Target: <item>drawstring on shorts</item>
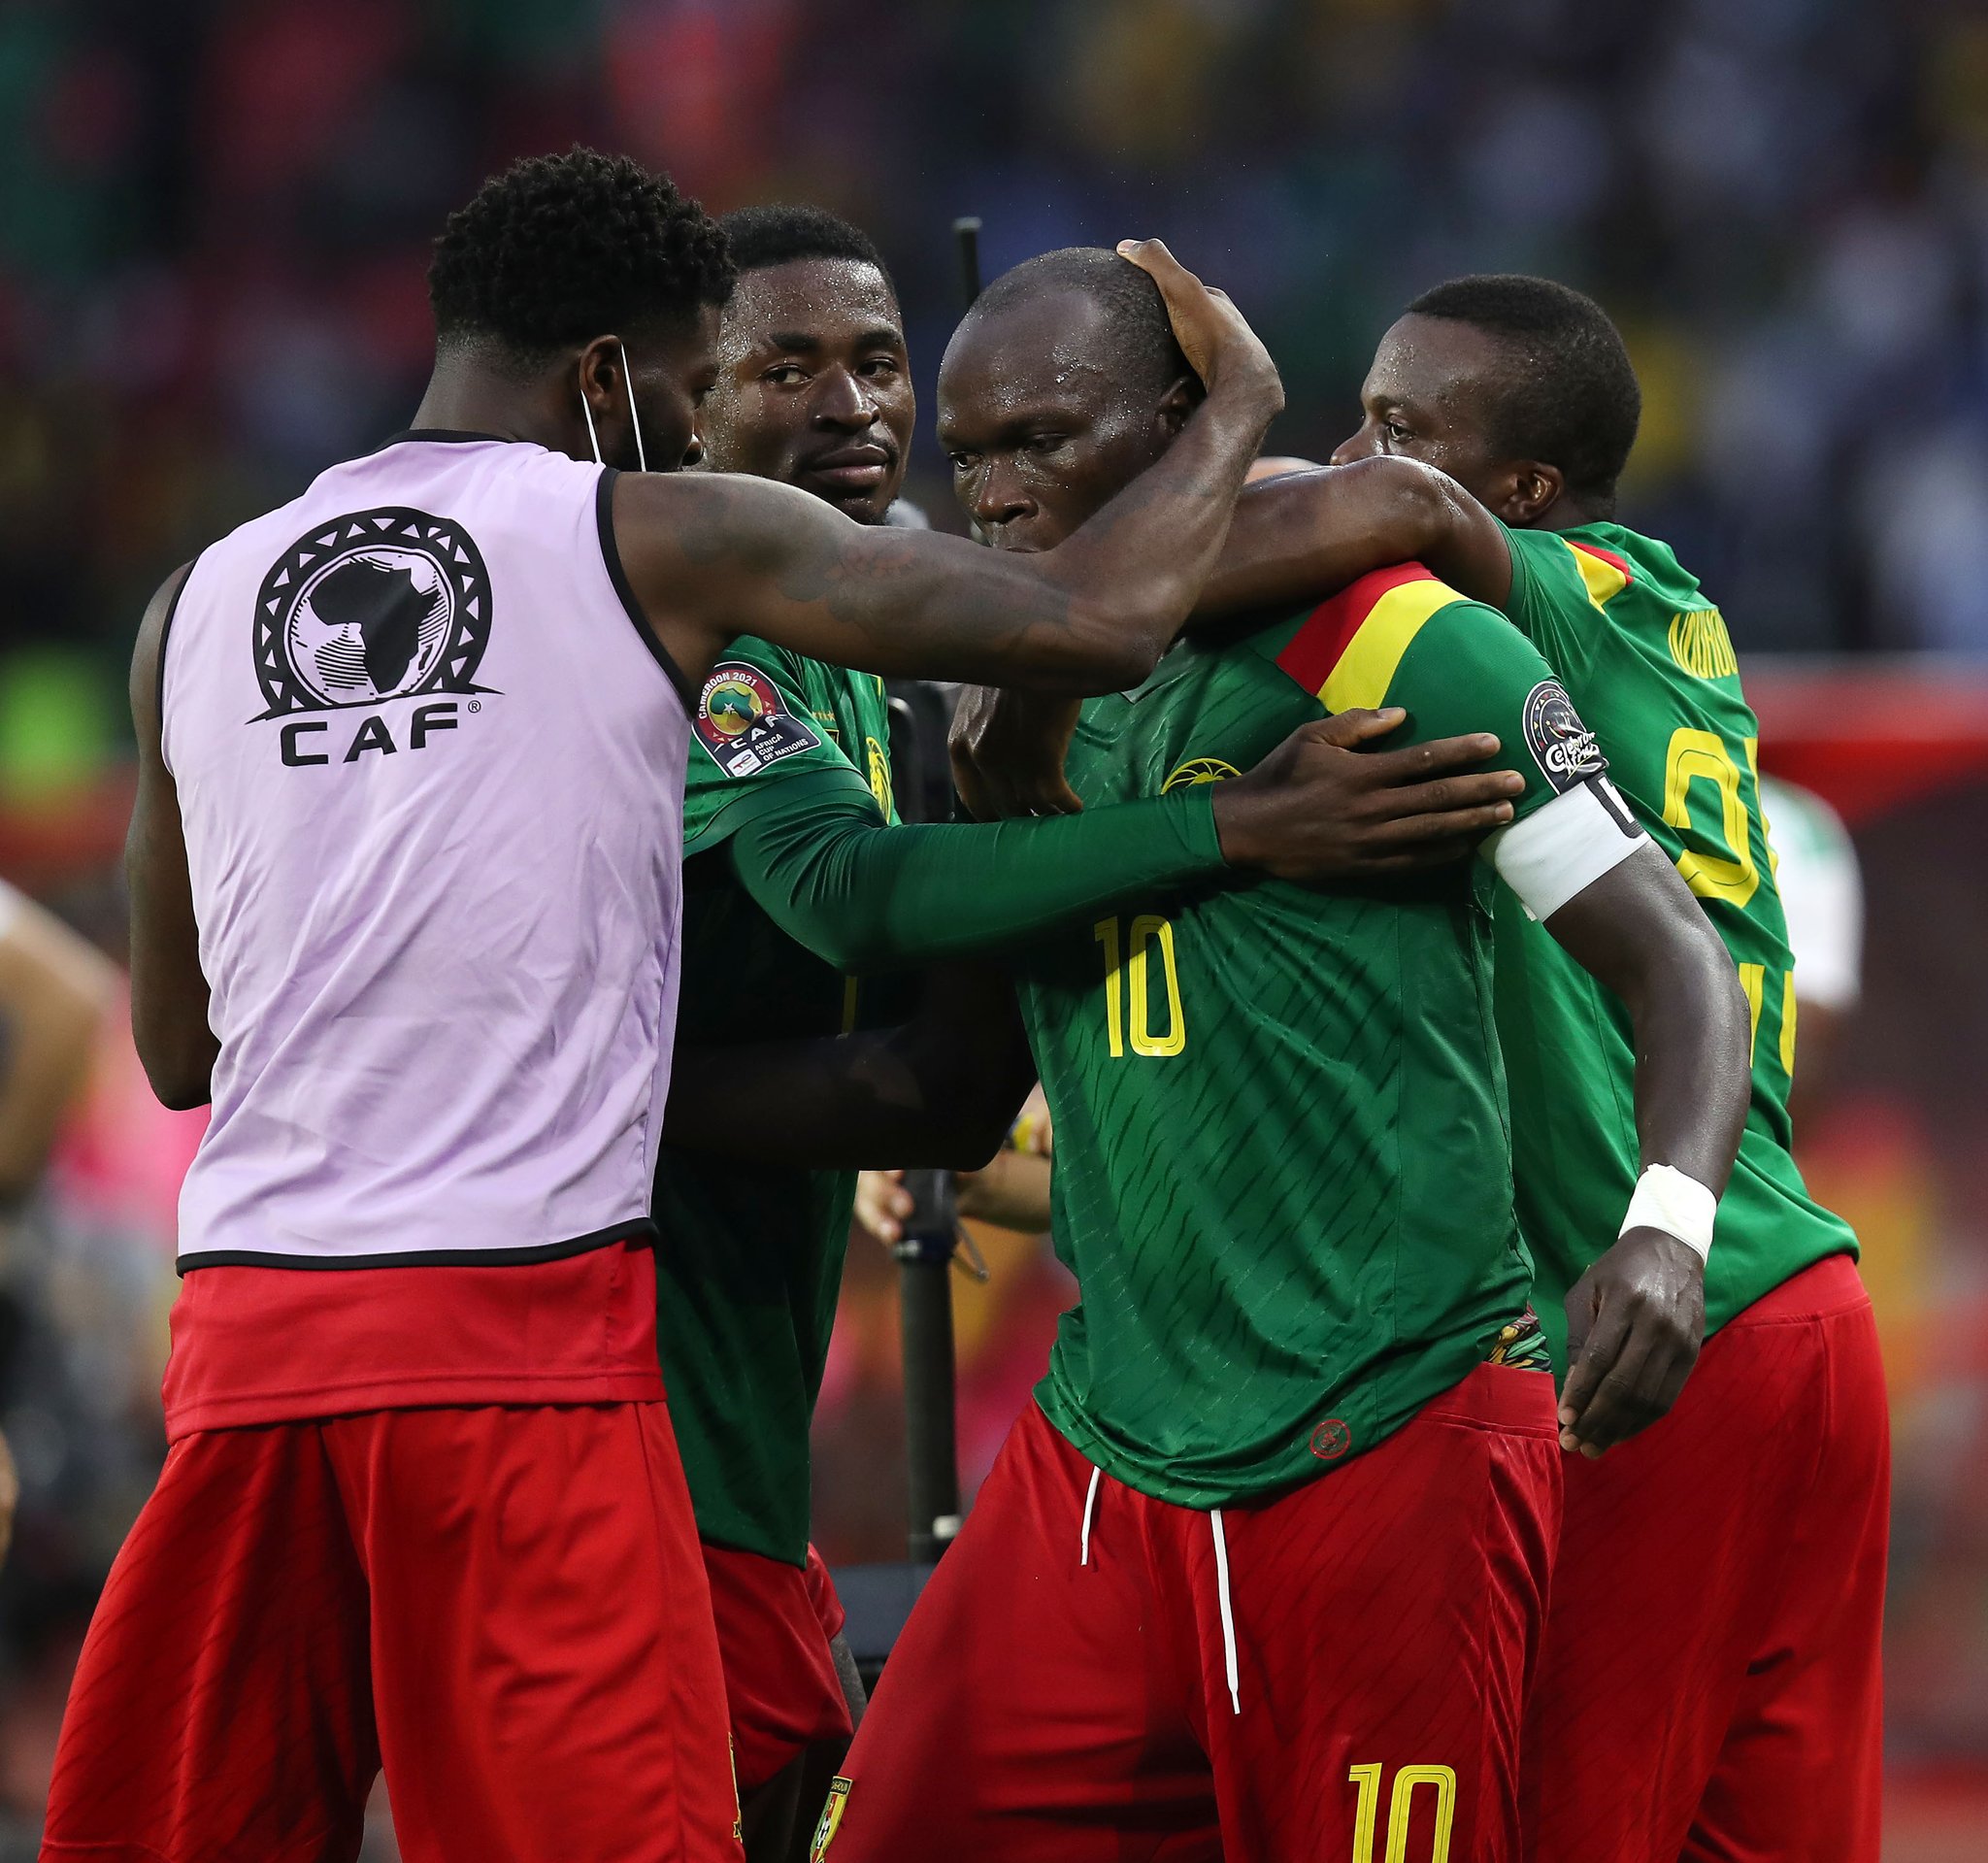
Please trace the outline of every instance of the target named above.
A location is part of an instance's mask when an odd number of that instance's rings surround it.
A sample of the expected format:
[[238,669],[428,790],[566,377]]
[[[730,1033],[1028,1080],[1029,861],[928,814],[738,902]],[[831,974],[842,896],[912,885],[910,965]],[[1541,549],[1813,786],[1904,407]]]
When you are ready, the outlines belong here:
[[1222,1512],[1218,1509],[1209,1512],[1215,1558],[1218,1606],[1223,1637],[1226,1679],[1235,1714],[1240,1715],[1240,1688],[1239,1662],[1230,1591],[1229,1566]]
[[1093,1464],[1084,1507],[1080,1538],[1080,1567],[1088,1564],[1088,1546],[1096,1499],[1099,1489],[1102,1470]]

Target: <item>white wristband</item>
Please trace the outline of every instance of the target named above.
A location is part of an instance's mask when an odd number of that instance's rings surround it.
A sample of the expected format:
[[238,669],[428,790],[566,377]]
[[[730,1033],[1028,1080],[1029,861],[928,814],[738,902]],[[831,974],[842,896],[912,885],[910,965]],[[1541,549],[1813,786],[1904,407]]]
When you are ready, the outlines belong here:
[[1669,1165],[1654,1164],[1645,1169],[1637,1185],[1618,1236],[1636,1227],[1653,1227],[1673,1236],[1707,1261],[1711,1247],[1717,1199],[1712,1190]]

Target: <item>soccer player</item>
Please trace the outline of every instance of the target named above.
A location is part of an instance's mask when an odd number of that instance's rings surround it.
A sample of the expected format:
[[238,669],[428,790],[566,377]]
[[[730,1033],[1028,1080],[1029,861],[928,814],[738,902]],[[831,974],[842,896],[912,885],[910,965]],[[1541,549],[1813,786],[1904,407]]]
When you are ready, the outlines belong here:
[[[1640,391],[1618,333],[1592,299],[1540,278],[1481,277],[1452,281],[1420,297],[1382,338],[1363,391],[1363,423],[1326,471],[1279,480],[1244,494],[1210,605],[1261,602],[1351,563],[1413,551],[1508,616],[1559,670],[1640,825],[1682,875],[1736,963],[1751,1022],[1750,1109],[1704,1274],[1707,1343],[1673,1411],[1642,1436],[1567,1469],[1566,1523],[1525,1747],[1528,1846],[1540,1863],[1653,1863],[1741,1855],[1862,1862],[1878,1854],[1880,1638],[1888,1509],[1888,1424],[1877,1337],[1847,1225],[1809,1199],[1788,1148],[1797,983],[1756,776],[1756,734],[1722,615],[1668,548],[1614,521],[1615,484],[1637,435]],[[1497,913],[1497,1019],[1509,1080],[1520,1216],[1540,1269],[1541,1311],[1554,1339],[1600,1330],[1591,1264],[1642,1161],[1631,1110],[1637,1040],[1627,1017],[1508,898]],[[1051,777],[1013,782],[1050,792]]]
[[[882,682],[758,640],[735,640],[702,684],[686,777],[681,1089],[693,1101],[742,1034],[832,1035],[904,1011],[885,984],[849,974],[1025,943],[1051,924],[1172,883],[1214,881],[1249,855],[1245,822],[1200,790],[1106,809],[1067,822],[894,827]],[[754,1121],[751,1169],[666,1145],[657,1172],[659,1347],[712,1590],[750,1856],[779,1857],[808,1836],[862,1702],[831,1580],[810,1545],[809,1422],[822,1374],[850,1224],[853,1172],[811,1172],[786,1162],[778,1122]],[[717,379],[699,417],[709,466],[796,484],[867,525],[884,521],[901,486],[915,413],[899,307],[883,260],[859,229],[813,208],[764,206],[722,220],[739,280],[719,323]],[[1282,797],[1278,825],[1256,839],[1292,860],[1309,836],[1321,849],[1315,872],[1354,870],[1360,845],[1393,860],[1409,829],[1441,858],[1454,839],[1509,818],[1503,775],[1459,778],[1439,795],[1483,802],[1403,823],[1355,813],[1390,774],[1390,759],[1339,752]],[[1470,739],[1446,751],[1452,767],[1483,758]]]
[[[1022,1020],[970,1058],[1016,1091],[1039,1067],[1056,1125],[1055,1241],[1081,1288],[1040,1387],[900,1640],[821,1822],[815,1851],[837,1863],[878,1859],[1289,1858],[1517,1854],[1517,1729],[1558,1521],[1554,1400],[1527,1300],[1491,1028],[1487,863],[1381,885],[1168,887],[1050,931],[1015,964]],[[1497,869],[1573,951],[1630,1002],[1645,1058],[1639,1090],[1650,1158],[1714,1187],[1730,1166],[1744,1108],[1745,1008],[1727,959],[1673,871],[1621,816],[1586,732],[1543,662],[1504,622],[1412,565],[1172,653],[1143,686],[1085,708],[1069,772],[1088,807],[1227,779],[1303,719],[1343,707],[1405,704],[1411,734],[1486,727],[1525,745],[1516,819],[1486,846]],[[1166,448],[1195,392],[1148,284],[1093,251],[1036,259],[990,286],[954,338],[942,372],[940,424],[963,505],[1000,550],[1048,549]],[[889,1070],[906,1052],[888,1037],[816,1048],[812,1103],[773,1053],[745,1057],[757,1096],[793,1134],[872,1112],[914,1147],[919,1114],[967,1064],[938,1048],[931,1079]],[[1581,1420],[1599,1429],[1641,1382],[1678,1377],[1697,1334],[1689,1248],[1638,1214],[1609,1255],[1610,1290],[1641,1304],[1637,1329]]]
[[879,671],[973,672],[1102,688],[1149,670],[1210,563],[1247,461],[1281,398],[1273,366],[1233,308],[1147,246],[1210,389],[1183,443],[1064,549],[1021,563],[945,537],[867,529],[794,489],[732,476],[620,472],[684,459],[733,270],[713,222],[637,164],[581,151],[517,164],[448,221],[430,272],[438,357],[413,429],[214,545],[166,582],[143,621],[130,682],[141,761],[129,853],[134,1034],[154,1087],[169,1105],[214,1104],[182,1198],[165,1471],[115,1565],[82,1656],[57,1754],[43,1854],[109,1863],[352,1857],[366,1793],[382,1760],[410,1863],[736,1857],[736,1809],[708,1589],[656,1363],[649,1206],[675,1012],[683,766],[698,683],[738,630]]

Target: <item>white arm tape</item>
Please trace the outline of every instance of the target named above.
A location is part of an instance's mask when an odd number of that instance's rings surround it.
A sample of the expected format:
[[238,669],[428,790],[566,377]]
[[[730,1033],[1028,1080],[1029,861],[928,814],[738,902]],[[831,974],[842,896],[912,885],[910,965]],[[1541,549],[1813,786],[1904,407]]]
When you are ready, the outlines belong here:
[[1653,1227],[1671,1235],[1707,1261],[1712,1242],[1717,1198],[1709,1188],[1671,1166],[1656,1163],[1646,1168],[1639,1181],[1618,1236],[1636,1227]]
[[1535,919],[1544,920],[1648,841],[1647,836],[1623,821],[1633,822],[1625,804],[1618,819],[1592,786],[1607,778],[1595,778],[1559,794],[1526,818],[1489,836],[1480,848]]

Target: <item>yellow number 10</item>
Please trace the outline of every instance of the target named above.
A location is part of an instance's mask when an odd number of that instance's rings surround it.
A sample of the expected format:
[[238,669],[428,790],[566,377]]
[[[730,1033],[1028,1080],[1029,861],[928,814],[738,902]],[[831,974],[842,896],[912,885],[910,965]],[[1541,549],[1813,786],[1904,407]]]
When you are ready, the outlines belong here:
[[[1130,996],[1130,1040],[1133,1052],[1144,1056],[1166,1056],[1181,1053],[1185,1044],[1185,1031],[1174,948],[1173,927],[1166,918],[1148,914],[1132,918],[1122,956],[1118,918],[1097,920],[1093,937],[1103,947],[1109,1051],[1112,1058],[1122,1058],[1125,1051],[1124,993]],[[1148,948],[1157,943],[1167,1004],[1167,1024],[1158,1036],[1151,1031],[1148,990]]]
[[[1453,1769],[1442,1765],[1411,1765],[1396,1769],[1390,1800],[1385,1863],[1406,1863],[1414,1792],[1418,1786],[1431,1785],[1436,1790],[1435,1823],[1429,1863],[1447,1863],[1455,1811],[1456,1776]],[[1383,1767],[1378,1763],[1351,1766],[1347,1779],[1358,1787],[1352,1863],[1374,1863],[1375,1842]]]

